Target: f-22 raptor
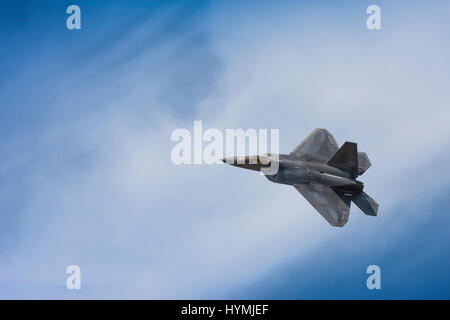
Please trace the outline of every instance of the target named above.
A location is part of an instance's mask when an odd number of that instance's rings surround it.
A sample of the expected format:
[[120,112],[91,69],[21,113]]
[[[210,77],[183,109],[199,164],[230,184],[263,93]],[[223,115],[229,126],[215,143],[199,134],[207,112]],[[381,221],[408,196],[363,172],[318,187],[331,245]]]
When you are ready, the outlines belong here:
[[222,159],[223,162],[239,167],[262,172],[276,162],[278,170],[273,173],[264,173],[270,181],[294,186],[313,207],[333,226],[342,227],[348,222],[350,207],[352,200],[366,215],[377,216],[378,204],[363,191],[364,184],[356,179],[372,165],[366,153],[357,151],[357,144],[352,142],[346,142],[339,148],[333,136],[326,129],[316,129],[289,154],[266,154],[259,156],[231,157]]

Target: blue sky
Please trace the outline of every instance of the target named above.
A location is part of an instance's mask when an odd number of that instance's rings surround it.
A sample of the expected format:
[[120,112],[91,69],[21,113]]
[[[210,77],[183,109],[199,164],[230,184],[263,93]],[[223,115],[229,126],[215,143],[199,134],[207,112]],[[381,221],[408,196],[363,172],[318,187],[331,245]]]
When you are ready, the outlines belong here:
[[[388,231],[389,236],[377,233],[357,233],[347,238],[345,242],[332,244],[322,252],[311,252],[307,257],[295,258],[276,268],[262,280],[248,287],[244,292],[255,299],[268,299],[275,297],[282,299],[328,299],[332,298],[347,299],[448,299],[448,288],[450,281],[446,274],[450,264],[449,257],[445,252],[449,243],[448,227],[449,217],[442,217],[441,211],[449,204],[448,193],[432,202],[424,202],[421,207],[400,206],[395,210],[401,217],[405,227],[394,236]],[[382,290],[368,291],[365,282],[367,276],[364,267],[375,263],[379,265],[383,273],[382,280]],[[405,215],[428,216],[409,220]]]
[[[416,2],[314,1],[186,1],[2,1],[0,8],[0,199],[0,298],[191,298],[344,299],[353,298],[386,299],[450,298],[449,277],[450,222],[448,217],[450,120],[449,102],[450,64],[448,5],[445,1]],[[280,130],[280,152],[288,153],[315,127],[326,127],[339,142],[356,141],[361,151],[367,151],[373,165],[361,178],[368,192],[380,205],[378,218],[367,217],[353,206],[348,224],[342,229],[331,228],[292,187],[272,184],[257,174],[223,166],[175,166],[170,160],[171,132],[178,128],[192,129],[194,120],[202,120],[205,128],[276,128]],[[366,269],[371,263],[381,266],[383,288],[378,292],[366,290]],[[67,265],[78,264],[82,271],[82,290],[69,292],[65,286]],[[366,9],[371,3],[381,6],[382,30],[370,31],[365,27]],[[67,30],[65,9],[72,3],[81,6],[82,30]]]

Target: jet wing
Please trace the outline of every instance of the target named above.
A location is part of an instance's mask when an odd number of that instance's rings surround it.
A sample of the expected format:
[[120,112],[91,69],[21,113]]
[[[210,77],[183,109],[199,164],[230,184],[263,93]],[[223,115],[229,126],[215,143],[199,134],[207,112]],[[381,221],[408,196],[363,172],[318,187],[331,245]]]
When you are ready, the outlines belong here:
[[323,129],[315,129],[312,133],[305,138],[291,153],[291,155],[302,157],[302,154],[308,154],[314,156],[319,156],[319,158],[323,158],[323,161],[326,162],[337,152],[339,148],[334,138],[327,130]]
[[311,184],[305,184],[294,186],[322,216],[332,225],[341,227],[347,223],[349,215],[351,200],[346,196],[339,194],[329,187],[318,183]]

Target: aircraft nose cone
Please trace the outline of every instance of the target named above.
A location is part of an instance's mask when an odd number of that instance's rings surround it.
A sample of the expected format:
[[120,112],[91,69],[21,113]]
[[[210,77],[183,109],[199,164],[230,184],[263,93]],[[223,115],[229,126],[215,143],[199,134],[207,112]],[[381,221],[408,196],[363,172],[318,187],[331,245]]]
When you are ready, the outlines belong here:
[[223,162],[227,164],[234,165],[237,163],[237,157],[226,157],[221,159],[219,159]]
[[222,158],[221,161],[227,164],[237,167],[256,171],[260,171],[262,165],[259,161],[259,160],[258,156],[233,156],[235,157],[230,157]]

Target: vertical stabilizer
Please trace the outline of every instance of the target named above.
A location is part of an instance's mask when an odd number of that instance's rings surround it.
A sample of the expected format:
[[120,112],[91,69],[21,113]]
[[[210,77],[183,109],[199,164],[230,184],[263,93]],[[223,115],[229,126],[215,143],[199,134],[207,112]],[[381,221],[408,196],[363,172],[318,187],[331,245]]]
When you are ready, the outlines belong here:
[[358,152],[358,175],[362,175],[371,165],[371,163],[366,153],[364,152]]
[[335,167],[347,171],[353,174],[354,178],[358,175],[359,170],[358,169],[358,159],[357,144],[352,142],[345,142],[342,146],[333,156],[328,162],[327,165]]

